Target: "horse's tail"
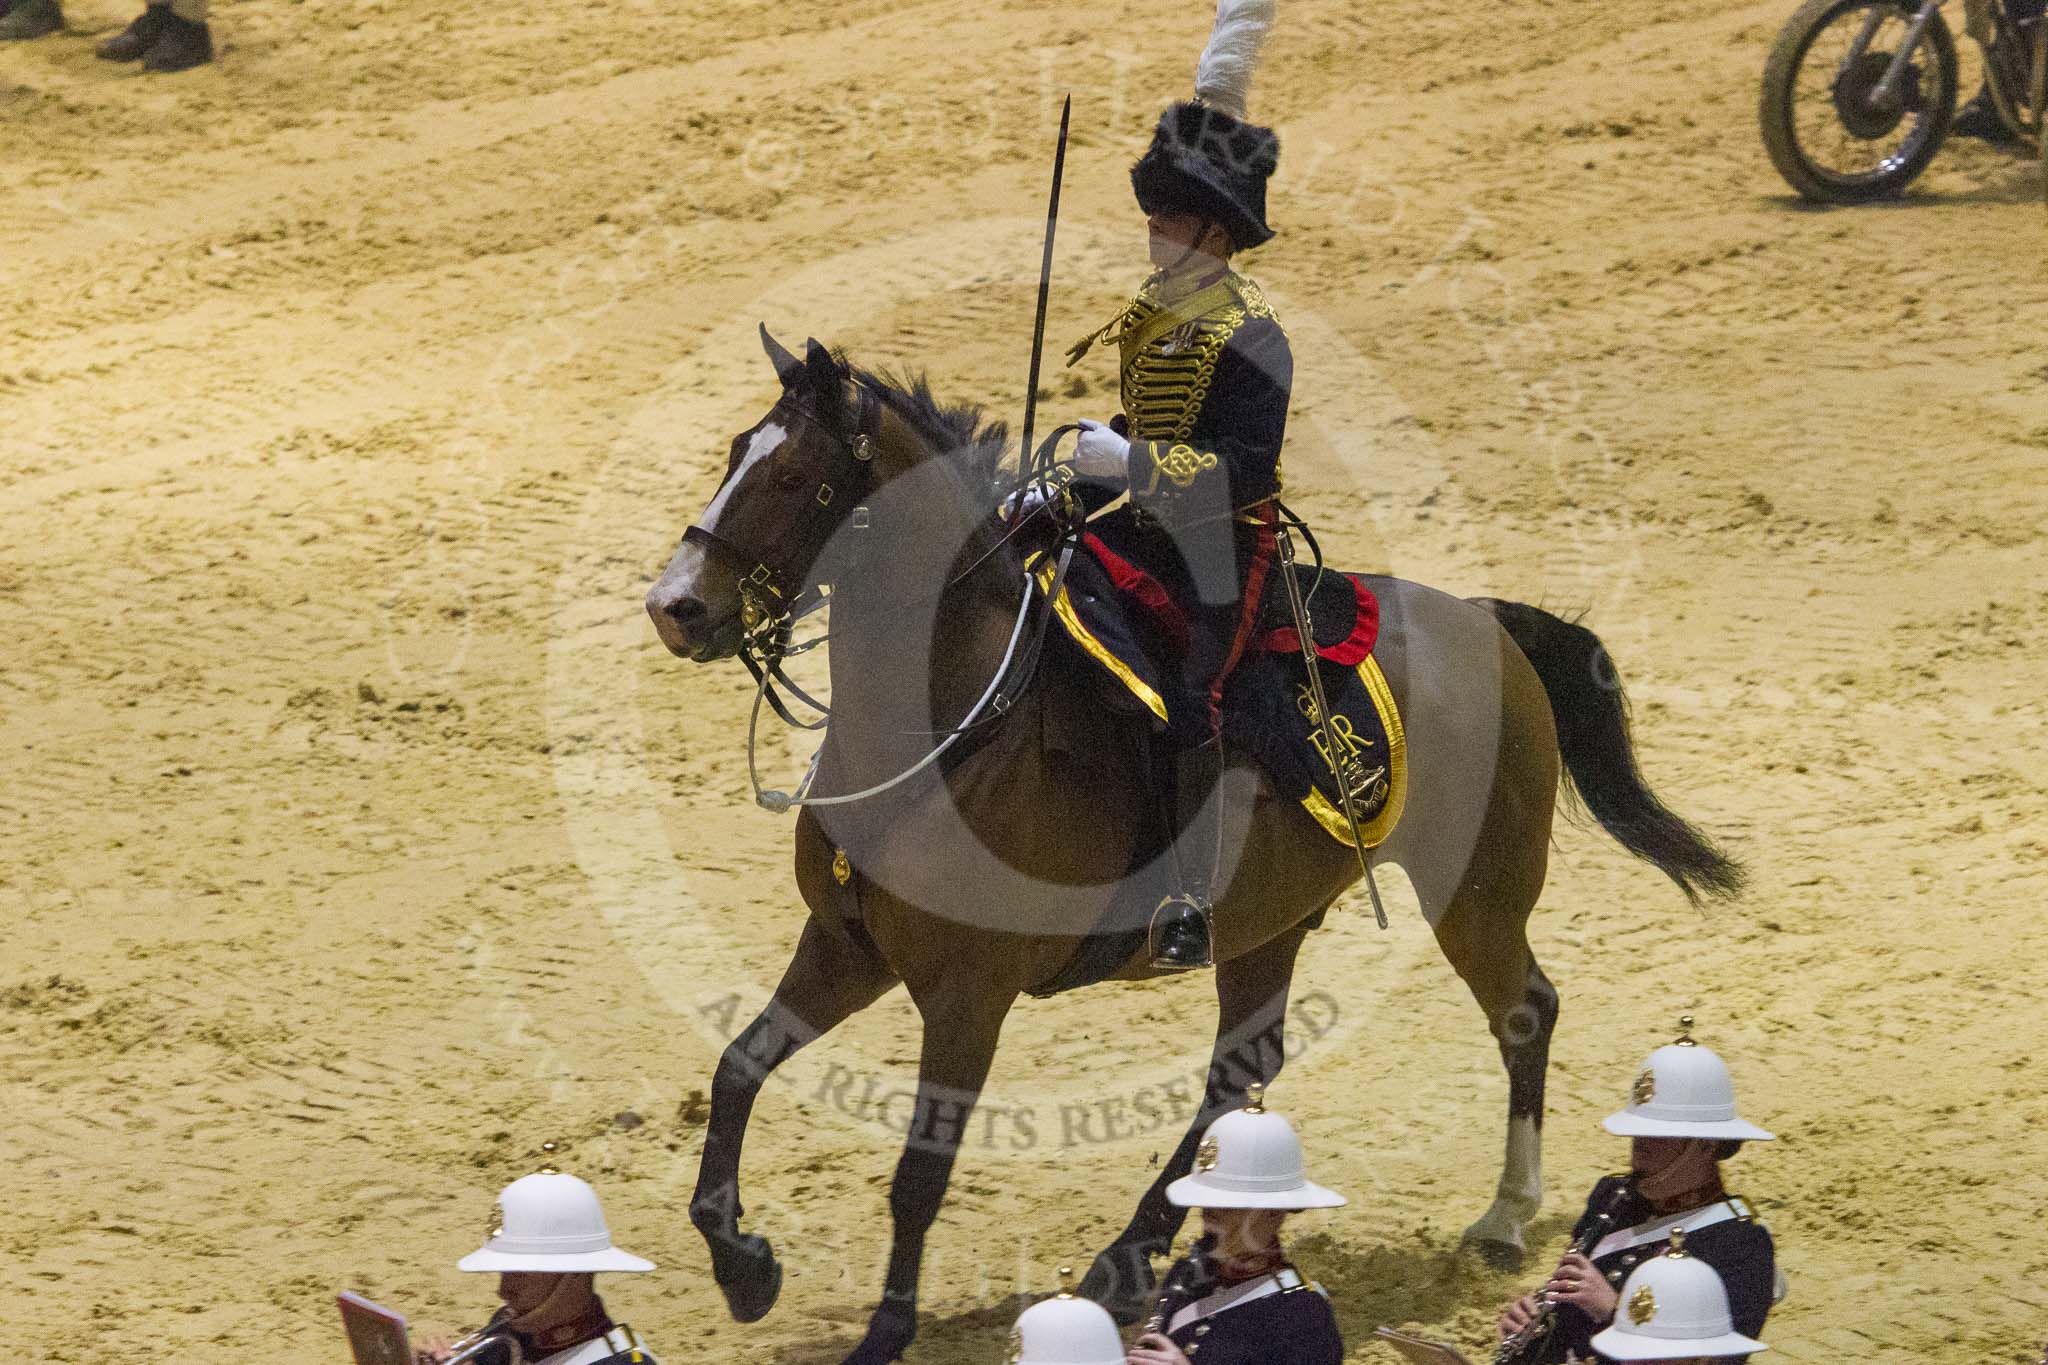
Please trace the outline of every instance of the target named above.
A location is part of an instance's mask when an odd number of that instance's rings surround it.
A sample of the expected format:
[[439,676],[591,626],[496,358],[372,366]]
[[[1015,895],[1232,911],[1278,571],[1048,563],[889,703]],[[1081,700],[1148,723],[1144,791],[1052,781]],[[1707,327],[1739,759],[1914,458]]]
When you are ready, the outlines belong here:
[[1534,667],[1550,703],[1565,767],[1564,784],[1600,825],[1632,853],[1664,871],[1696,906],[1704,895],[1732,899],[1744,886],[1746,871],[1691,824],[1664,805],[1648,787],[1639,770],[1630,733],[1629,704],[1618,673],[1605,646],[1592,631],[1527,604],[1491,599],[1474,599],[1491,612]]

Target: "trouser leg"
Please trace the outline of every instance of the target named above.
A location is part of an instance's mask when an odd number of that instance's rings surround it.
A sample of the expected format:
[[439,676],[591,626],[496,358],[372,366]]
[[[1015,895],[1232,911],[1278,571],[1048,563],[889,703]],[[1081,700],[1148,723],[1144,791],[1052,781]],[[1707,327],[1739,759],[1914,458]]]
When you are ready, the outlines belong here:
[[1211,965],[1213,898],[1221,847],[1221,740],[1213,737],[1190,748],[1182,748],[1175,754],[1169,804],[1174,819],[1168,864],[1176,884],[1155,909],[1151,927],[1152,962],[1155,969],[1166,971],[1191,970]]
[[1272,523],[1266,519],[1239,538],[1234,527],[1216,549],[1235,549],[1235,580],[1241,594],[1234,600],[1200,600],[1189,605],[1190,639],[1182,667],[1182,696],[1172,739],[1179,748],[1174,785],[1176,893],[1164,899],[1153,917],[1153,965],[1159,970],[1183,970],[1211,964],[1213,902],[1221,857],[1222,696],[1226,683],[1249,644],[1257,624],[1276,544]]

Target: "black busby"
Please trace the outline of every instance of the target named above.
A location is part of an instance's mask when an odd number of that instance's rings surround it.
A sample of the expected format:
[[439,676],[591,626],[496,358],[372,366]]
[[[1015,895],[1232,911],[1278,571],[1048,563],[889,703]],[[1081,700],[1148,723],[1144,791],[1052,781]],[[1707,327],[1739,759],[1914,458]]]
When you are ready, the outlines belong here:
[[1273,21],[1276,0],[1219,0],[1212,33],[1198,63],[1193,101],[1174,104],[1162,115],[1147,153],[1131,168],[1132,183],[1140,207],[1146,212],[1162,211],[1192,214],[1223,224],[1239,249],[1260,245],[1275,235],[1266,222],[1265,186],[1278,164],[1278,138],[1272,130],[1249,122],[1247,104],[1251,76],[1259,50]]
[[1193,214],[1222,224],[1239,250],[1258,246],[1275,235],[1266,222],[1266,183],[1277,167],[1279,144],[1274,132],[1198,101],[1173,104],[1161,117],[1148,150],[1131,169],[1132,186],[1141,210]]

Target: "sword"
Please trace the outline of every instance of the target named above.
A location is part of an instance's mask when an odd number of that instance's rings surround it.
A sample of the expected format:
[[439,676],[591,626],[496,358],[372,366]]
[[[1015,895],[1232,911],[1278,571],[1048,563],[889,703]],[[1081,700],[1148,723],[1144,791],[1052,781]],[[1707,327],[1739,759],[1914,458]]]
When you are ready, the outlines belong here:
[[1376,886],[1351,788],[1351,769],[1357,766],[1355,757],[1339,761],[1341,750],[1322,683],[1309,611],[1295,571],[1295,552],[1290,528],[1283,522],[1278,528],[1277,547],[1284,580],[1302,654],[1316,721],[1323,733],[1324,753],[1335,778],[1342,808],[1353,837],[1353,845],[1379,928],[1388,928],[1388,919]]
[[1020,473],[1030,473],[1021,467],[1031,458],[1041,363],[1042,345],[1049,299],[1049,288],[1065,155],[1067,146],[1071,108],[1071,93],[1064,102],[1057,144],[1044,240],[1020,450]]

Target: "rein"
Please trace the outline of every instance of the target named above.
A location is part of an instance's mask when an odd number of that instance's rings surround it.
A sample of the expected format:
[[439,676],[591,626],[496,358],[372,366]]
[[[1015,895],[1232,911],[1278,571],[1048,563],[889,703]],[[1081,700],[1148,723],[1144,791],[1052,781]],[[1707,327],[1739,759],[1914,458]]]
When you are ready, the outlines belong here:
[[[1029,569],[1004,655],[983,692],[958,725],[933,735],[939,742],[920,759],[896,775],[860,791],[832,796],[809,796],[823,748],[814,754],[794,794],[762,787],[757,764],[758,721],[764,701],[791,728],[814,731],[829,727],[831,710],[786,676],[782,661],[828,642],[831,631],[792,646],[795,623],[830,603],[829,589],[802,581],[768,555],[756,557],[706,527],[693,524],[683,533],[685,543],[696,542],[734,568],[740,584],[742,633],[738,654],[758,685],[749,720],[747,746],[749,776],[757,804],[779,814],[796,807],[850,804],[887,792],[930,767],[967,734],[1003,718],[1034,677],[1053,612],[1044,612],[1019,668],[1019,651],[1036,593],[1043,592],[1049,604],[1058,600],[1078,538],[1068,498],[1071,471],[1056,464],[1056,447],[1063,436],[1080,428],[1072,423],[1052,430],[1031,457],[1010,496],[1018,499],[1001,536],[931,595],[895,605],[894,613],[937,600],[975,574],[1042,516],[1053,515],[1061,528],[1054,544],[1059,553],[1050,583],[1043,585]],[[880,400],[871,386],[861,381],[861,408],[851,440],[834,433],[872,489],[873,436],[869,429]],[[839,490],[823,479],[783,539],[802,546],[829,516]],[[819,715],[809,722],[795,717],[777,692],[778,686]],[[855,530],[869,527],[869,509],[862,503],[848,513]],[[1002,683],[1016,673],[1016,687],[1007,693]],[[814,424],[833,430],[808,412]]]

